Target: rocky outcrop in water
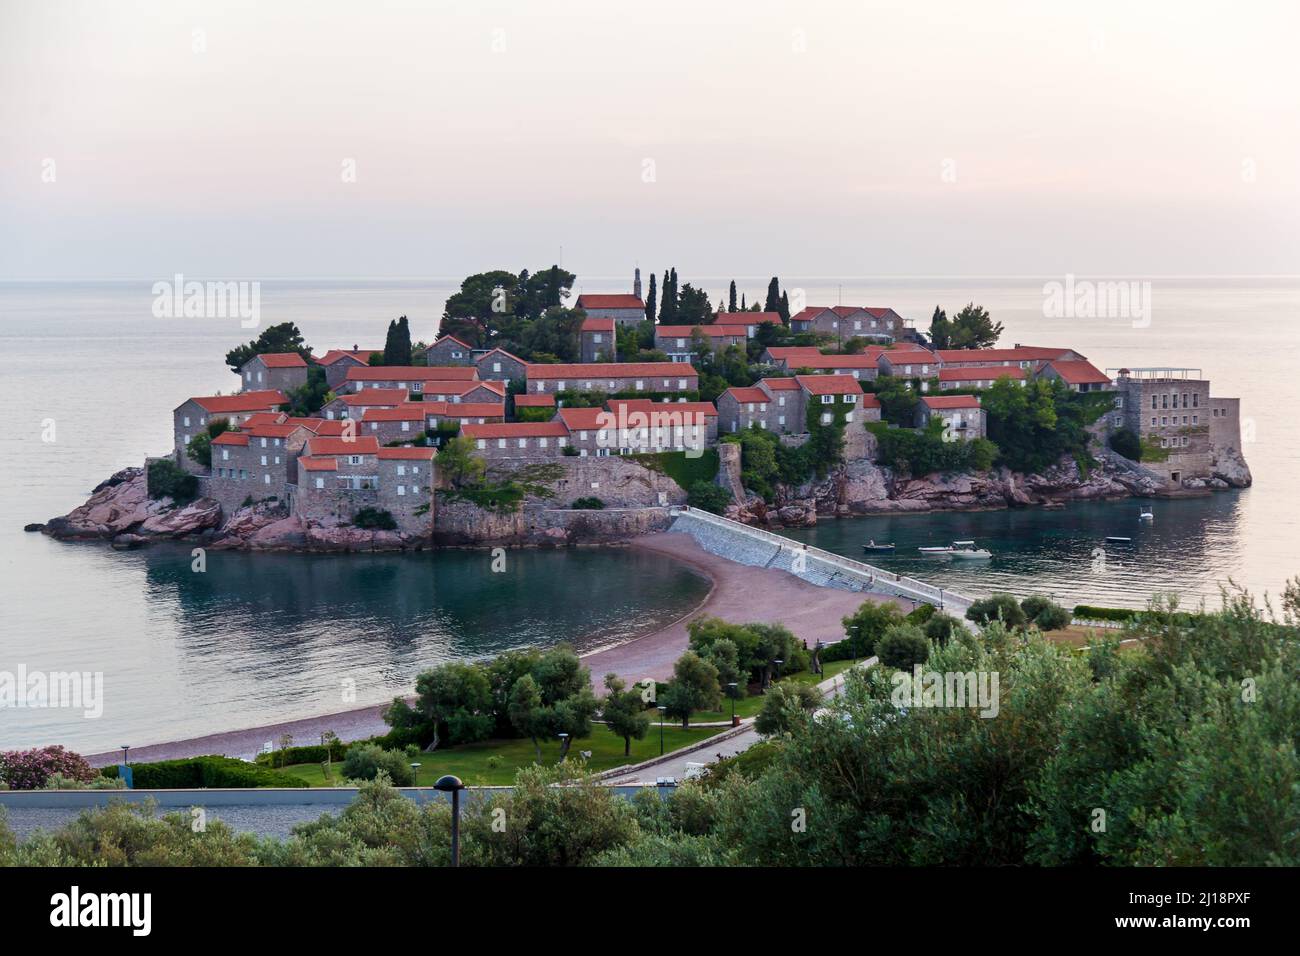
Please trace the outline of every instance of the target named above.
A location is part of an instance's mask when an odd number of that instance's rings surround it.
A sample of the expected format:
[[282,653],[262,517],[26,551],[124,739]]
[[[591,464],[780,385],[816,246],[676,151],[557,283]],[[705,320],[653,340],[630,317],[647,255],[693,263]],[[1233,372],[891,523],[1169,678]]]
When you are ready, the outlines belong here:
[[824,479],[793,488],[780,485],[775,501],[771,505],[751,493],[742,504],[727,509],[726,516],[746,523],[788,527],[814,526],[819,517],[957,510],[981,510],[1010,507],[1049,506],[1075,500],[1093,500],[1155,494],[1161,489],[1158,482],[1149,476],[1119,468],[1104,460],[1084,475],[1073,460],[1066,460],[1040,474],[1026,475],[1003,468],[980,473],[937,473],[909,478],[864,460],[849,461]]
[[124,544],[136,544],[135,539],[181,538],[192,537],[217,527],[221,518],[220,504],[205,497],[179,506],[169,498],[151,499],[148,495],[144,469],[130,468],[119,472],[96,487],[87,502],[63,516],[51,519],[41,530],[50,536],[62,539],[114,539],[125,534]]

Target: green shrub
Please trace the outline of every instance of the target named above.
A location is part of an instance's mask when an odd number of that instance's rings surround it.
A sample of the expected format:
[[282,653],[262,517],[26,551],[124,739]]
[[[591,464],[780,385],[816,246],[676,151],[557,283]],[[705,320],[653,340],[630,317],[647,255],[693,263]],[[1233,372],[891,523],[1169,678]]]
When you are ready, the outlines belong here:
[[147,490],[150,498],[157,499],[170,497],[178,504],[187,503],[196,497],[198,489],[198,480],[196,476],[186,472],[169,459],[155,459],[149,463],[147,474]]
[[1141,441],[1138,435],[1132,430],[1128,428],[1121,428],[1111,434],[1109,440],[1109,447],[1118,454],[1135,462],[1140,460],[1142,455]]
[[924,603],[919,605],[906,615],[907,622],[918,625],[925,625],[937,612],[937,608],[933,605]]
[[301,764],[315,764],[324,763],[328,756],[331,761],[340,761],[345,757],[348,745],[336,740],[328,747],[320,745],[312,745],[277,749],[270,753],[259,753],[255,758],[255,763],[260,766],[274,767]]
[[822,705],[822,696],[814,686],[806,683],[778,682],[769,688],[760,712],[755,721],[755,729],[760,735],[769,736],[793,730],[798,715],[811,713]]
[[562,454],[567,457],[578,457],[580,454],[579,450],[573,444],[567,444],[563,447]]
[[[236,759],[215,755],[147,763],[131,764],[133,786],[138,789],[245,788],[293,788],[309,786],[302,779],[286,773]],[[104,776],[114,778],[118,777],[117,766],[103,769]]]
[[923,631],[914,625],[904,624],[890,627],[876,643],[875,652],[882,664],[888,667],[900,669],[910,669],[916,664],[922,664],[929,658],[930,646]]
[[1072,616],[1069,611],[1045,597],[1036,595],[1025,599],[1021,604],[1021,608],[1027,620],[1044,632],[1058,630],[1067,626],[1072,621]]
[[410,786],[413,781],[413,772],[404,753],[397,750],[385,750],[376,744],[368,743],[357,743],[348,749],[342,765],[342,773],[345,778],[352,780],[373,780],[381,772],[385,772],[396,786]]
[[994,594],[989,597],[974,602],[966,613],[966,618],[980,625],[985,625],[998,619],[1009,628],[1019,627],[1027,624],[1027,618],[1019,603],[1011,594]]
[[398,527],[390,511],[366,507],[359,510],[353,517],[354,526],[365,529],[394,530]]
[[1091,620],[1127,621],[1136,617],[1140,612],[1132,609],[1114,608],[1086,605],[1079,605],[1074,608],[1074,616],[1080,618]]
[[722,514],[728,505],[732,504],[733,498],[731,493],[710,481],[700,480],[690,486],[688,494],[688,504],[692,507],[718,514]]
[[575,510],[601,510],[605,508],[604,502],[597,497],[592,496],[576,498],[571,504],[571,508]]
[[638,453],[630,456],[648,468],[672,478],[683,490],[687,490],[700,481],[714,481],[719,469],[719,457],[716,449],[710,448],[695,457],[689,457],[687,452]]
[[946,644],[962,627],[959,620],[947,614],[937,613],[926,622],[924,632],[927,638],[934,643],[940,645]]

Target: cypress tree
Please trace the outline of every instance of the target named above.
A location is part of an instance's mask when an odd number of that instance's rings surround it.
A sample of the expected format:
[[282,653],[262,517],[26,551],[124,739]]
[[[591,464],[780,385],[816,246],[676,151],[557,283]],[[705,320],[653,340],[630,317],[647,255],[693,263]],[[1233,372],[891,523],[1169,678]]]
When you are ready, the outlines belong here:
[[780,297],[778,311],[784,324],[788,326],[790,322],[790,315],[788,294],[783,291]]
[[728,311],[733,312],[737,311],[737,288],[734,279],[730,283],[728,303]]
[[652,272],[649,277],[649,291],[645,306],[645,315],[647,320],[653,323],[656,316],[657,298],[656,275]]
[[774,277],[770,280],[767,292],[766,299],[763,311],[768,312],[779,312],[780,297],[779,282],[777,277]]

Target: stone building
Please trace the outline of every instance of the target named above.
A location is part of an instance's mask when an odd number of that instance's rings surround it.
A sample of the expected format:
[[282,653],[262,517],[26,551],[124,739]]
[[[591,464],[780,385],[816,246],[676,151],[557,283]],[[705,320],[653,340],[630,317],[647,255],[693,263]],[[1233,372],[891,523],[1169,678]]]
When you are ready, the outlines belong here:
[[424,408],[426,430],[431,430],[452,425],[484,424],[502,422],[505,418],[505,402],[427,402],[422,403]]
[[478,356],[476,360],[477,378],[484,381],[519,382],[525,381],[529,364],[522,359],[500,348],[495,348]]
[[588,318],[612,319],[622,326],[634,326],[647,319],[645,311],[645,304],[638,294],[584,294],[577,297],[576,308],[583,310]]
[[202,472],[202,466],[190,459],[186,453],[186,449],[193,437],[205,429],[212,420],[225,418],[233,428],[239,426],[253,414],[278,411],[280,406],[288,401],[287,395],[278,390],[244,391],[236,395],[191,397],[173,411],[174,457],[179,466],[193,473]]
[[861,338],[883,342],[893,342],[903,330],[904,320],[891,308],[843,306],[829,307],[814,306],[805,308],[791,317],[790,328],[794,333],[811,332],[829,336],[841,343],[853,338]]
[[1216,449],[1240,449],[1240,437],[1237,428],[1237,399],[1211,399],[1209,380],[1202,377],[1199,368],[1128,368],[1119,370],[1115,385],[1125,426],[1136,433],[1150,450],[1150,455],[1143,455],[1142,466],[1166,478],[1170,485],[1177,486],[1190,479],[1205,479],[1213,476]]
[[689,364],[665,362],[636,363],[532,364],[527,366],[527,389],[529,393],[552,394],[567,391],[599,391],[609,395],[640,392],[651,394],[685,393],[698,391],[698,372]]
[[367,366],[371,355],[376,351],[381,355],[383,350],[360,350],[354,345],[352,350],[331,350],[314,361],[325,369],[327,383],[331,390],[337,390],[343,386],[349,369]]
[[880,352],[877,356],[877,366],[879,373],[904,378],[920,378],[927,379],[934,376],[941,366],[936,353],[914,347],[900,347]]
[[975,388],[982,389],[990,388],[997,380],[1005,378],[1023,385],[1027,377],[1026,371],[1018,366],[981,366],[970,367],[963,366],[951,368],[942,368],[938,370],[939,390]]
[[333,519],[352,521],[364,507],[387,512],[395,519],[398,531],[404,534],[421,534],[431,531],[434,512],[435,452],[433,448],[411,447],[382,448],[372,436],[362,436],[354,440],[315,438],[309,440],[298,460],[297,487],[293,497],[293,513],[317,521]]
[[345,419],[360,420],[369,408],[393,408],[406,403],[409,399],[408,389],[400,388],[384,389],[374,388],[355,393],[346,393],[338,395],[322,407],[320,413],[327,420],[338,420]]
[[612,362],[617,360],[616,320],[610,317],[587,317],[580,328],[580,354],[582,363]]
[[985,437],[986,431],[985,417],[979,397],[975,395],[931,395],[922,396],[918,403],[915,415],[915,425],[919,428],[926,428],[933,418],[938,418],[943,421],[946,434],[965,440]]
[[695,361],[697,344],[704,343],[715,355],[732,346],[745,348],[751,327],[740,324],[715,324],[711,325],[655,325],[655,349],[665,353],[673,362],[686,363]]
[[1085,356],[1071,349],[1048,347],[1025,346],[1017,344],[1011,348],[967,349],[943,349],[934,351],[939,363],[944,368],[968,367],[1011,366],[1019,367],[1027,371],[1034,371],[1044,363],[1051,361],[1073,361],[1086,360]]
[[461,426],[461,435],[474,441],[477,452],[488,461],[553,459],[564,454],[563,449],[568,442],[569,432],[563,421],[555,420],[547,422],[520,422]]
[[1071,391],[1084,392],[1109,390],[1114,387],[1109,377],[1087,361],[1080,360],[1053,360],[1042,365],[1036,373],[1036,377],[1062,381]]
[[470,382],[479,379],[477,368],[470,366],[368,366],[348,369],[343,390],[355,393],[371,389],[406,389],[413,395],[423,394],[427,384],[441,382]]
[[872,381],[878,377],[878,357],[885,350],[881,347],[870,346],[861,353],[849,354],[823,354],[817,347],[769,347],[760,357],[763,362],[783,371],[797,371],[806,370],[823,373],[847,374],[861,381]]
[[468,366],[474,363],[473,351],[472,347],[451,335],[445,335],[438,339],[425,350],[426,364],[430,366]]
[[243,391],[269,390],[287,391],[299,388],[306,384],[308,373],[308,365],[301,355],[295,352],[288,353],[264,353],[255,356],[243,365],[239,370]]
[[296,460],[305,444],[314,435],[309,425],[286,422],[281,423],[265,422],[244,425],[240,431],[226,431],[212,440],[212,461],[206,494],[220,501],[228,515],[248,500],[259,501],[270,499],[288,501],[290,486],[296,479]]
[[426,423],[426,402],[407,402],[397,406],[381,408],[373,407],[366,410],[360,419],[358,435],[375,437],[381,446],[396,442],[410,442],[425,431]]

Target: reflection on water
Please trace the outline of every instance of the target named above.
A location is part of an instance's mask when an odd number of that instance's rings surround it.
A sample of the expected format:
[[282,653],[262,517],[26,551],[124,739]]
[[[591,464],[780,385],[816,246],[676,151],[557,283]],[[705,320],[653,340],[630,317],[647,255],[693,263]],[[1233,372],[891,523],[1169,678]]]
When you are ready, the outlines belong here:
[[[1131,500],[1073,504],[1061,509],[1024,509],[825,520],[813,529],[785,531],[791,538],[974,596],[1001,590],[1022,596],[1032,593],[1048,593],[1070,606],[1082,603],[1141,608],[1155,592],[1176,592],[1184,604],[1197,604],[1202,598],[1217,608],[1220,586],[1233,580],[1258,592],[1277,591],[1285,577],[1300,572],[1295,553],[1276,556],[1265,578],[1257,573],[1259,560],[1247,562],[1248,545],[1239,526],[1243,496],[1251,492],[1226,492],[1203,498],[1172,500]],[[968,539],[993,553],[991,561],[965,561],[922,557],[916,549]],[[895,553],[864,553],[861,546],[869,540],[896,543]],[[1106,543],[1106,536],[1131,537],[1132,544]],[[1150,509],[1155,521],[1140,522],[1139,511]]]
[[187,737],[382,702],[410,688],[418,671],[448,660],[486,657],[514,647],[571,642],[581,651],[650,631],[673,621],[704,599],[707,581],[661,556],[623,549],[507,552],[505,572],[492,573],[489,551],[373,555],[284,555],[209,551],[206,573],[191,572],[189,549],[167,546],[120,554],[98,544],[74,545],[29,538],[23,543],[35,549],[59,549],[42,560],[61,562],[84,584],[73,593],[30,594],[20,609],[40,610],[60,625],[43,633],[38,614],[30,617],[25,665],[30,669],[102,670],[105,675],[105,716],[87,721],[75,713],[50,710],[7,711],[0,732],[0,748],[60,741],[87,751]]

